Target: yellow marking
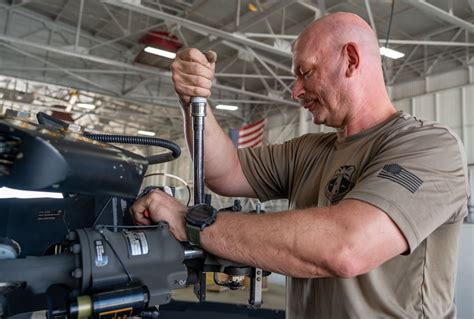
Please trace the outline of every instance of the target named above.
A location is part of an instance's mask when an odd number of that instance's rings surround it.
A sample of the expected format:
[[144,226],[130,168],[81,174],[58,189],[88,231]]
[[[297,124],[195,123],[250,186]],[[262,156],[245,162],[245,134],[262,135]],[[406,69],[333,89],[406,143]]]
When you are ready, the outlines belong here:
[[[115,310],[114,310],[103,312],[99,314],[99,318],[108,317],[106,318],[121,319],[126,319],[127,317],[132,315],[133,309],[132,307],[128,307],[130,308],[126,308]],[[122,315],[121,314],[121,313],[126,313]],[[112,315],[114,316],[109,316]]]

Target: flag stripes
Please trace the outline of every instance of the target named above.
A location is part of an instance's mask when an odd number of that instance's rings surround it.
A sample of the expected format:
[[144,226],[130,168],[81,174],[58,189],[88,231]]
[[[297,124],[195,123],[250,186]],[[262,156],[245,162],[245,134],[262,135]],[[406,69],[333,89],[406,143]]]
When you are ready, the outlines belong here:
[[258,121],[241,127],[242,128],[230,129],[229,134],[235,146],[239,148],[254,147],[258,147],[263,145],[264,129],[265,129],[266,121],[267,120],[263,119]]
[[423,180],[422,180],[414,174],[405,169],[397,164],[386,164],[377,176],[383,178],[393,181],[404,187],[412,193],[415,193],[418,189],[423,183]]

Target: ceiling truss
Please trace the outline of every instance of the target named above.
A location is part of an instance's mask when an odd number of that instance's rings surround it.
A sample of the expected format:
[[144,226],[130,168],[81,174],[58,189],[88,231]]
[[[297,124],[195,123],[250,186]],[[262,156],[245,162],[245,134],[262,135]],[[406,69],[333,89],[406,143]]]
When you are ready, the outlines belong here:
[[[211,104],[232,103],[242,106],[238,113],[216,112],[219,119],[230,125],[274,112],[276,107],[287,109],[299,105],[290,99],[293,80],[291,73],[291,53],[287,48],[306,24],[328,12],[340,11],[352,11],[364,16],[377,32],[381,44],[385,44],[385,34],[390,6],[376,1],[312,1],[294,0],[284,1],[266,0],[256,1],[258,12],[244,10],[248,1],[237,0],[214,19],[209,11],[215,1],[208,0],[190,1],[186,4],[163,0],[82,0],[78,1],[66,0],[0,0],[0,54],[5,57],[0,66],[3,75],[48,83],[61,84],[81,90],[112,97],[129,105],[137,104],[148,110],[163,109],[167,112],[157,112],[164,121],[151,117],[135,121],[145,129],[158,130],[165,123],[173,123],[180,119],[169,71],[149,66],[134,63],[137,54],[143,47],[138,40],[149,31],[167,29],[176,34],[186,46],[196,46],[202,50],[215,49],[219,54]],[[425,1],[403,0],[395,11],[394,31],[389,40],[390,47],[404,51],[406,55],[403,60],[387,64],[387,85],[394,85],[398,82],[430,75],[439,71],[438,65],[468,67],[473,63],[473,45],[472,2],[467,1],[464,8],[443,7],[442,1]],[[399,20],[421,13],[432,16],[429,28],[408,28]],[[112,116],[107,108],[97,110],[97,116]],[[123,109],[117,119],[125,119],[130,115]],[[181,128],[175,124],[171,134],[181,134]]]

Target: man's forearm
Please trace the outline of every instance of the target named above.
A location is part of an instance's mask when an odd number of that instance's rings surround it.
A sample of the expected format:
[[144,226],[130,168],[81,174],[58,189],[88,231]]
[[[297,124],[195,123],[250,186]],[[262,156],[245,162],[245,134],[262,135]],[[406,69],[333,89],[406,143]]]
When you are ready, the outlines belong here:
[[204,229],[201,235],[201,243],[206,251],[226,259],[295,277],[309,278],[335,276],[348,278],[368,272],[391,258],[408,250],[408,244],[395,223],[383,212],[376,207],[358,200],[344,200],[337,206],[310,208],[300,210],[257,215],[228,213],[219,214],[215,223]]
[[[229,260],[290,276],[308,278],[334,276],[330,267],[325,266],[324,251],[312,251],[313,248],[317,250],[319,246],[313,241],[318,235],[318,227],[310,227],[313,223],[309,214],[315,214],[307,211],[298,211],[296,212],[281,212],[262,215],[231,213],[220,213],[215,223],[204,230],[201,236],[201,243],[206,251]],[[301,234],[301,229],[308,229],[306,234]],[[332,248],[330,243],[324,250]]]
[[[213,191],[222,195],[233,196],[241,196],[256,197],[242,173],[236,149],[231,140],[218,124],[210,106],[207,106],[207,115],[205,119],[204,148],[205,183]],[[186,139],[192,158],[193,154],[193,127],[191,114],[189,106],[183,106],[183,114],[185,126]]]

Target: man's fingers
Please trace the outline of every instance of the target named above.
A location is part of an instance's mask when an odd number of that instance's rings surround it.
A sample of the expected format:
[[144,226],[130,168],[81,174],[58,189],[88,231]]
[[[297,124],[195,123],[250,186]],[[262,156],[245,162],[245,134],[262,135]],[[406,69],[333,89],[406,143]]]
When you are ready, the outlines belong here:
[[195,86],[181,85],[179,89],[179,92],[177,88],[177,93],[180,94],[184,94],[188,96],[198,96],[206,98],[210,96],[211,94],[210,90]]
[[184,60],[180,60],[173,63],[171,67],[173,74],[181,73],[182,74],[194,75],[198,75],[210,80],[212,80],[214,76],[214,72],[212,68],[208,66],[197,63]]
[[146,195],[145,197],[142,197],[135,201],[131,208],[131,213],[134,220],[136,224],[145,225],[150,225],[151,223],[150,219],[146,216],[145,215],[145,211],[147,211],[146,201],[145,200]]
[[211,93],[212,81],[201,76],[196,75],[192,75],[180,73],[173,73],[173,80],[175,85],[175,89],[177,93],[181,95],[192,96],[197,96],[208,97]]
[[151,225],[151,221],[150,218],[145,217],[144,213],[135,213],[134,216],[135,223],[139,225]]
[[211,63],[215,63],[217,60],[217,53],[211,50],[210,50],[205,53],[205,57],[206,56],[208,62]]
[[191,62],[195,62],[205,66],[208,66],[210,62],[209,63],[208,59],[205,54],[204,54],[200,51],[197,49],[193,48],[189,48],[182,51],[178,52],[177,57],[178,58],[185,61]]

